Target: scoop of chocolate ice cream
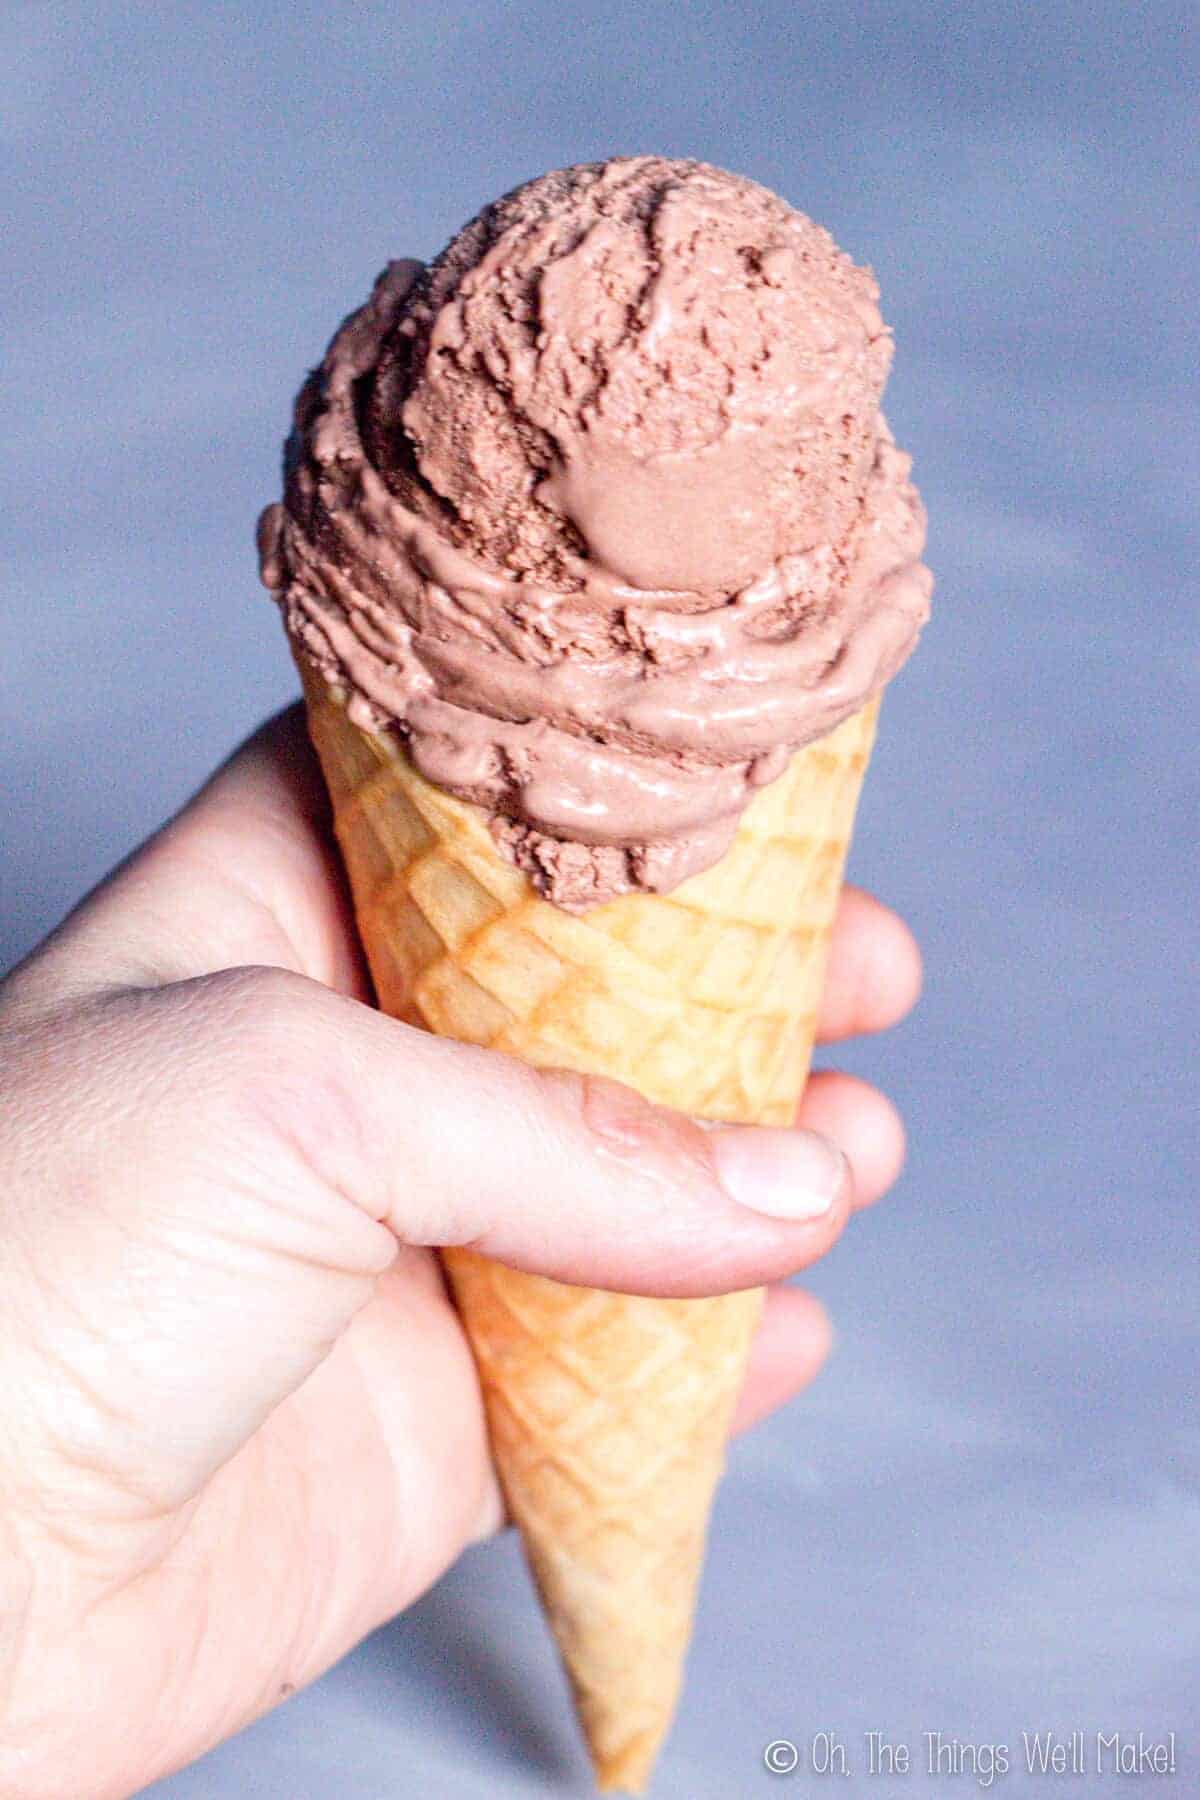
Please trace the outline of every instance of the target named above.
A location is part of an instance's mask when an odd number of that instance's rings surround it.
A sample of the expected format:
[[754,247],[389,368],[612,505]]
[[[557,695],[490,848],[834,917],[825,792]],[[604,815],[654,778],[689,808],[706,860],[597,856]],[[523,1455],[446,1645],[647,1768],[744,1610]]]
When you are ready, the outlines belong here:
[[568,588],[580,585],[583,557],[637,588],[729,594],[783,557],[841,537],[860,505],[874,457],[878,407],[892,353],[873,278],[838,249],[829,234],[760,185],[705,165],[646,157],[550,172],[488,207],[461,232],[419,281],[381,352],[365,408],[365,446],[396,496],[437,523],[448,539],[493,566]]
[[632,889],[663,892],[721,857],[754,790],[783,771],[790,753],[854,714],[907,658],[929,609],[922,506],[878,407],[892,349],[869,273],[854,266],[821,229],[759,186],[702,164],[641,157],[554,172],[486,208],[430,267],[391,263],[366,304],[346,320],[300,393],[286,455],[284,504],[267,508],[260,525],[263,580],[277,593],[296,652],[343,692],[351,717],[368,729],[398,731],[415,766],[432,782],[488,810],[497,844],[558,905],[580,908]]

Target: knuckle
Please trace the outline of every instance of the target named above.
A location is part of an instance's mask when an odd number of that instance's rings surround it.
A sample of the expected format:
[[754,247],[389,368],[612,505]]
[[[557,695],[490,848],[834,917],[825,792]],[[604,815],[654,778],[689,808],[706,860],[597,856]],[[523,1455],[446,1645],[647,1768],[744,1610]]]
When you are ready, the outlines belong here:
[[225,1120],[272,1128],[303,1116],[305,1104],[316,1104],[311,1089],[314,1066],[319,1068],[307,996],[311,983],[287,970],[267,966],[249,965],[226,969],[177,991],[185,1022],[190,1017],[188,1075],[198,1094],[208,1094]]
[[201,978],[197,984],[217,1007],[243,1019],[264,1021],[268,1024],[281,1021],[286,1015],[295,1011],[312,984],[307,978],[279,966],[264,964],[247,964],[230,967]]
[[223,1096],[226,1109],[241,1126],[297,1157],[309,1169],[336,1186],[345,1186],[344,1171],[361,1166],[362,1108],[356,1096],[357,1061],[343,1052],[335,1009],[353,1004],[325,993],[317,984],[283,969],[254,967],[230,972],[227,1014],[225,1018]]
[[615,1080],[592,1075],[568,1077],[575,1085],[575,1105],[595,1148],[626,1165],[632,1173],[650,1177],[659,1188],[712,1190],[717,1184],[708,1133],[695,1120],[659,1104]]

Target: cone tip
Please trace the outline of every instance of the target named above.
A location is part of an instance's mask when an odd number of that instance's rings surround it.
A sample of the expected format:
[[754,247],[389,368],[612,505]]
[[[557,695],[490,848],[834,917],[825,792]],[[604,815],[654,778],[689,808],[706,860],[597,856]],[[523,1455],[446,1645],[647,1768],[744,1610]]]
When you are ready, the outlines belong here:
[[638,1795],[644,1792],[650,1779],[666,1728],[665,1723],[661,1728],[641,1731],[633,1737],[615,1754],[602,1752],[594,1743],[589,1745],[597,1789],[601,1792],[621,1792]]

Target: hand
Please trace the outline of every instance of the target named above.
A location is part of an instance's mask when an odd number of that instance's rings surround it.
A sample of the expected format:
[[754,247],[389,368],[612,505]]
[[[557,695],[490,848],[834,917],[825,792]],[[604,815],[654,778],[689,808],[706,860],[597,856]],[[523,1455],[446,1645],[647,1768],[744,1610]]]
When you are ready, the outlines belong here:
[[[499,1055],[428,1037],[372,1011],[301,714],[295,708],[261,731],[172,823],[102,886],[0,989],[0,1394],[0,1791],[10,1800],[100,1800],[127,1794],[197,1755],[315,1676],[428,1587],[470,1541],[497,1528],[502,1516],[470,1354],[428,1245],[469,1242],[509,1263],[569,1281],[658,1294],[702,1294],[776,1281],[824,1253],[858,1204],[885,1190],[902,1161],[902,1127],[882,1095],[843,1074],[819,1074],[808,1086],[797,1131],[699,1128],[611,1084],[531,1071]],[[905,926],[865,894],[847,891],[838,916],[822,1023],[826,1040],[890,1024],[917,994],[919,958]],[[780,1286],[771,1295],[738,1417],[745,1425],[806,1383],[824,1357],[828,1326],[812,1298]]]

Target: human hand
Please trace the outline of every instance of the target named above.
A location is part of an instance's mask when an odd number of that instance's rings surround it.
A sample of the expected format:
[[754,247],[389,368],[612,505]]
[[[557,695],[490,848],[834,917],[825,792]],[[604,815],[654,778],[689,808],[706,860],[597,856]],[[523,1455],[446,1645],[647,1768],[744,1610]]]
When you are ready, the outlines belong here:
[[[527,1069],[501,1056],[422,1035],[373,1011],[301,715],[295,708],[262,730],[172,823],[108,880],[0,990],[0,1393],[0,1792],[9,1800],[103,1800],[128,1794],[194,1757],[314,1677],[429,1586],[469,1542],[497,1528],[502,1515],[471,1358],[429,1245],[468,1242],[507,1262],[563,1280],[663,1295],[702,1294],[779,1281],[829,1248],[854,1205],[875,1199],[895,1179],[904,1149],[899,1119],[881,1094],[844,1074],[813,1077],[795,1131],[698,1127],[611,1084]],[[846,891],[834,935],[821,1030],[826,1040],[887,1026],[917,995],[920,960],[906,927],[864,893]],[[829,1334],[822,1309],[799,1289],[772,1288],[737,1419],[744,1426],[802,1386],[823,1360]]]

